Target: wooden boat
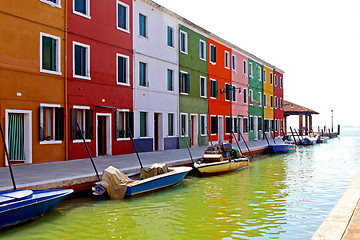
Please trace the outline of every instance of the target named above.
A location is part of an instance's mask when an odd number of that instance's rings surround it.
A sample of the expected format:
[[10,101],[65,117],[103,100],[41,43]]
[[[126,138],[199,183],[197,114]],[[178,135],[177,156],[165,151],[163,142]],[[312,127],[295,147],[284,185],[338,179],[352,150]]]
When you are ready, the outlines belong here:
[[240,155],[237,149],[233,148],[230,143],[224,143],[224,144],[212,146],[208,148],[203,156],[202,160],[198,161],[194,163],[194,167],[200,172],[204,174],[220,173],[225,172],[232,171],[232,170],[244,168],[249,166],[249,159],[246,157]]
[[8,227],[17,224],[28,221],[32,219],[36,218],[48,212],[53,209],[56,205],[68,195],[74,191],[71,189],[53,189],[51,190],[18,190],[4,191],[0,192],[0,228]]
[[268,149],[269,152],[274,153],[283,153],[295,151],[295,146],[294,144],[280,143],[278,144],[269,144]]
[[[158,164],[143,169],[145,170],[141,173],[148,172],[141,175],[146,175],[146,177],[142,179],[141,176],[138,180],[134,177],[130,178],[121,172],[117,169],[111,166],[104,170],[102,181],[96,184],[92,189],[94,195],[101,195],[107,192],[112,199],[119,199],[125,197],[129,197],[163,188],[174,185],[178,184],[192,169],[191,167],[176,167],[168,168]],[[164,171],[159,169],[167,169]]]

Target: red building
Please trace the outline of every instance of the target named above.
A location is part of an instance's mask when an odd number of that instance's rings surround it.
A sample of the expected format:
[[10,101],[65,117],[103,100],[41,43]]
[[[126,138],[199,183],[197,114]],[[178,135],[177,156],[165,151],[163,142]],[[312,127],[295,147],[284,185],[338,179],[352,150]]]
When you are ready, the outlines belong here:
[[274,114],[275,126],[274,131],[275,129],[275,135],[278,136],[282,135],[282,133],[281,129],[284,128],[284,120],[283,93],[283,72],[279,70],[274,70]]
[[65,72],[67,76],[67,107],[69,136],[68,159],[76,159],[88,157],[82,141],[81,133],[76,124],[76,118],[79,123],[80,127],[83,132],[90,150],[93,156],[126,154],[133,152],[133,147],[130,139],[126,131],[128,128],[132,129],[133,115],[132,65],[132,0],[108,0],[96,1],[85,0],[81,1],[68,1],[67,18],[67,68]]
[[232,102],[231,69],[231,49],[210,38],[208,39],[209,49],[209,61],[208,65],[209,83],[209,129],[212,142],[221,142],[229,140],[232,128],[232,115],[231,111],[232,107],[231,102]]

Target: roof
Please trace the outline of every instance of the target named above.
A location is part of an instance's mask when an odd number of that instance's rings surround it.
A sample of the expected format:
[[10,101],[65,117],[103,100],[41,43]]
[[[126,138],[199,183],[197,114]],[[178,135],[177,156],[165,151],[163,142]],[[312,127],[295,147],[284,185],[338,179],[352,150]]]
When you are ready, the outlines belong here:
[[302,114],[304,115],[319,114],[318,112],[291,102],[284,100],[283,104],[284,106],[284,115],[287,116],[294,115],[298,115]]

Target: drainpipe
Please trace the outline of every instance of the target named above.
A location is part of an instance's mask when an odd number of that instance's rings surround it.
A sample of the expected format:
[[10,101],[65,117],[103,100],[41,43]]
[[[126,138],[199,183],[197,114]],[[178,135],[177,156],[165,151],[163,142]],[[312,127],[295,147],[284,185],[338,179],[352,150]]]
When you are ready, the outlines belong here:
[[67,24],[67,2],[69,1],[63,1],[64,3],[64,84],[65,90],[64,88],[65,100],[65,111],[64,109],[65,115],[65,130],[64,138],[65,146],[65,160],[68,161],[69,159],[69,149],[68,130],[69,132],[68,125],[68,112],[67,83],[67,35],[68,31]]

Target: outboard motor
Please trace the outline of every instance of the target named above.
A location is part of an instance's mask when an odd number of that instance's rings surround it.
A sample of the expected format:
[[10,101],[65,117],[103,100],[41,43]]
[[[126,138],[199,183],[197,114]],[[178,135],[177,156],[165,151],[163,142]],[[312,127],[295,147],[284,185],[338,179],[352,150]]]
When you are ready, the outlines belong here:
[[223,143],[222,146],[222,150],[225,152],[230,153],[232,150],[232,144],[230,143]]

